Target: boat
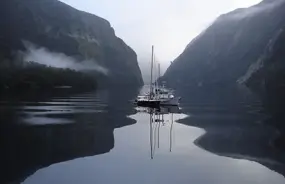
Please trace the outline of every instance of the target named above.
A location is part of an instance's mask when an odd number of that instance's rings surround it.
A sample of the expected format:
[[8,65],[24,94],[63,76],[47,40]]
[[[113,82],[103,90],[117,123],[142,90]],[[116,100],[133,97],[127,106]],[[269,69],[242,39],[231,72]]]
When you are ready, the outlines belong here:
[[138,96],[135,102],[138,105],[136,106],[149,107],[159,107],[160,103],[160,100],[156,98],[156,96],[154,92],[154,88],[152,82],[153,84],[153,70],[154,54],[154,46],[152,46],[152,50],[151,65],[151,73],[150,90],[148,94]]
[[163,106],[178,106],[180,102],[181,98],[182,97],[175,97],[174,95],[174,91],[170,89],[165,88],[164,84],[163,86],[156,89],[156,93],[157,99],[161,100],[160,101],[160,105]]
[[174,95],[174,91],[169,89],[165,88],[165,85],[159,87],[158,80],[160,77],[160,65],[158,65],[158,69],[159,69],[158,73],[159,73],[155,82],[153,84],[153,75],[154,55],[154,46],[152,46],[152,50],[151,67],[151,76],[150,87],[150,91],[144,95],[143,95],[138,96],[135,102],[138,106],[149,107],[169,106],[178,106],[181,98],[179,97],[175,97]]
[[146,107],[159,107],[160,105],[160,101],[158,100],[149,98],[149,96],[138,96],[136,100],[135,99],[135,103],[139,106]]
[[160,102],[160,106],[178,106],[180,102],[181,98],[179,97],[173,97],[166,99],[162,99]]

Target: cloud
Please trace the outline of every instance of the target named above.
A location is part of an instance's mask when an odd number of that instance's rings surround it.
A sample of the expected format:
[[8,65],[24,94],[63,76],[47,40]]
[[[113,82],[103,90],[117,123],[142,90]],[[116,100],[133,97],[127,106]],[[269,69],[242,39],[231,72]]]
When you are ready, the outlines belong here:
[[108,75],[109,70],[103,67],[98,64],[97,64],[95,60],[85,60],[79,61],[72,57],[68,56],[63,53],[52,52],[50,51],[46,48],[42,47],[38,47],[31,43],[27,41],[23,41],[24,44],[27,50],[23,55],[24,57],[24,61],[31,61],[48,66],[54,67],[57,68],[65,68],[72,69],[78,71],[95,71],[101,73],[105,75]]

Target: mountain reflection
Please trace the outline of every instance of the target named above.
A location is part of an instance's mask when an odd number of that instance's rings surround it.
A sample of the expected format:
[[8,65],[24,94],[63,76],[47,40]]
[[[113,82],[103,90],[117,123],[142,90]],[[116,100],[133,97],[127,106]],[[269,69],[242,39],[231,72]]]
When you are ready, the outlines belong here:
[[[19,183],[39,169],[57,163],[81,157],[92,156],[109,152],[114,146],[114,129],[120,127],[136,123],[136,121],[126,117],[134,112],[130,100],[137,94],[136,90],[132,91],[127,91],[116,90],[117,93],[113,93],[111,89],[100,92],[103,96],[97,97],[98,101],[90,106],[90,100],[94,99],[98,92],[79,94],[74,94],[67,96],[41,98],[32,102],[31,100],[5,101],[0,104],[1,115],[0,132],[0,144],[1,154],[0,158],[2,175],[1,173],[0,183]],[[34,121],[30,124],[23,123],[23,120],[31,117],[42,119],[47,123],[51,119],[57,119],[56,123],[45,124],[43,125]],[[56,106],[70,109],[66,111],[54,111]],[[35,107],[42,108],[44,103],[46,110],[35,110]],[[52,104],[47,105],[45,104],[56,101],[56,105]],[[104,106],[98,105],[100,101]],[[96,113],[97,108],[102,109]],[[65,121],[71,122],[73,123],[65,123]],[[63,123],[59,122],[63,119]]]
[[285,176],[285,162],[284,151],[276,147],[273,142],[281,135],[274,125],[275,124],[259,99],[247,90],[243,88],[237,88],[233,88],[225,89],[217,88],[209,90],[201,89],[185,89],[179,93],[183,97],[183,102],[182,106],[185,114],[189,114],[188,118],[184,119],[178,122],[188,125],[198,127],[203,129],[207,132],[195,141],[196,145],[208,151],[218,155],[249,160],[257,162]]

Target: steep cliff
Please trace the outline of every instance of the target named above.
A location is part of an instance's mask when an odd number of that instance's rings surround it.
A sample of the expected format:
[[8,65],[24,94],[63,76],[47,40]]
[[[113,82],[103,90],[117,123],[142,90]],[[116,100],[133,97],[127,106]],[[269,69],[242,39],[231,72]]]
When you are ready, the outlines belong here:
[[284,29],[280,29],[276,34],[275,38],[270,41],[264,52],[256,62],[251,65],[247,72],[244,76],[240,78],[239,82],[246,85],[257,93],[261,96],[264,102],[265,107],[273,114],[275,119],[274,121],[276,125],[282,132],[283,137],[281,136],[277,143],[279,146],[284,145],[285,141],[285,127],[284,123],[285,117],[284,113],[285,101],[285,95],[284,97],[285,89],[285,64],[284,60],[285,46],[285,34]]
[[285,34],[283,29],[281,29],[276,32],[276,34],[269,42],[264,52],[257,61],[252,64],[247,71],[245,75],[241,77],[238,81],[240,83],[245,84],[250,87],[261,92],[265,92],[269,90],[274,88],[276,92],[281,90],[283,91],[284,84],[285,80],[285,64],[283,60],[284,59],[285,43]]
[[138,65],[136,53],[119,38],[115,34],[114,30],[111,26],[109,22],[101,18],[91,14],[77,10],[57,0],[10,0],[0,2],[0,62],[4,60],[13,60],[17,52],[27,50],[22,41],[28,41],[40,47],[44,47],[52,52],[62,53],[73,58],[77,61],[91,60],[97,64],[105,68],[109,71],[107,76],[102,77],[103,81],[120,84],[142,85],[142,81],[141,72]]
[[[194,87],[211,86],[219,86],[214,89],[222,89],[237,83],[245,85],[259,95],[267,112],[272,115],[266,122],[277,127],[278,135],[270,143],[278,148],[284,149],[285,141],[285,127],[284,123],[285,119],[284,111],[285,103],[285,63],[284,59],[285,47],[285,0],[264,0],[259,4],[249,8],[236,10],[227,14],[220,16],[215,22],[188,45],[185,50],[172,64],[168,69],[163,78],[171,85],[178,87],[189,86]],[[231,94],[231,98],[236,98],[235,94]],[[227,101],[224,97],[220,99]]]
[[168,69],[163,78],[171,85],[189,85],[193,86],[210,85],[222,85],[235,84],[238,79],[246,74],[247,71],[250,66],[257,61],[270,41],[275,37],[277,32],[285,25],[285,0],[265,0],[258,5],[244,9],[239,9],[224,15],[221,15],[213,24],[190,43],[185,50],[173,63]]

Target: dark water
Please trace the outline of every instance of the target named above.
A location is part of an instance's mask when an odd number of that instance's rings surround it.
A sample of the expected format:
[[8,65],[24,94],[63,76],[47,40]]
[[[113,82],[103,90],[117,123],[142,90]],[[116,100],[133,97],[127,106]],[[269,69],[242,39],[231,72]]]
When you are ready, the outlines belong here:
[[278,136],[278,131],[266,121],[271,118],[264,110],[259,99],[245,89],[235,89],[203,90],[190,90],[176,91],[182,98],[181,110],[173,108],[166,108],[158,110],[139,108],[135,108],[131,101],[137,94],[138,90],[111,89],[85,93],[70,93],[64,92],[53,94],[29,94],[25,97],[19,98],[8,96],[2,98],[0,103],[1,121],[0,157],[1,167],[0,183],[50,184],[51,183],[66,184],[87,183],[85,184],[104,183],[201,183],[209,184],[270,183],[285,183],[285,164],[284,152],[274,146],[273,142]]

